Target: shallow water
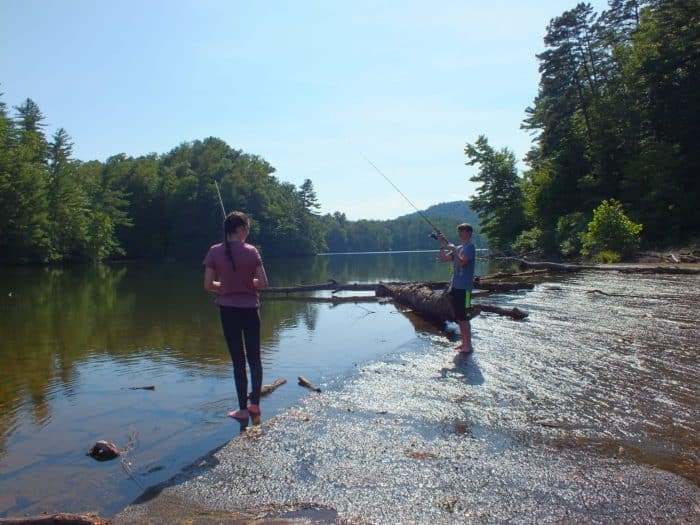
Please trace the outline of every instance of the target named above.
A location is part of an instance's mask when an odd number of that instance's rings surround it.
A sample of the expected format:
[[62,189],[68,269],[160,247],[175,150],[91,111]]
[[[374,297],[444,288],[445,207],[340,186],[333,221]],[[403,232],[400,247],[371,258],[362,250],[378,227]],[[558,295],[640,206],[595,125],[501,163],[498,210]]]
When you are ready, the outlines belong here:
[[[142,492],[143,488],[167,479],[197,458],[238,434],[240,427],[224,415],[235,406],[231,367],[212,297],[203,292],[201,262],[186,263],[136,264],[91,267],[35,268],[0,268],[0,516],[56,511],[94,510],[111,516]],[[302,399],[309,391],[296,385],[296,376],[303,375],[321,387],[352,374],[355,364],[380,357],[386,350],[413,338],[414,330],[392,307],[373,304],[332,305],[300,302],[265,296],[262,308],[262,356],[266,383],[282,377],[289,382],[263,401],[266,418]],[[323,282],[333,278],[340,282],[374,282],[380,280],[429,280],[450,278],[446,265],[435,264],[435,253],[336,255],[265,262],[273,286]],[[98,463],[84,454],[100,438],[131,449],[124,461]],[[154,384],[154,391],[128,389]],[[483,262],[477,272],[488,271]]]
[[[426,443],[438,436],[460,436],[479,441],[495,469],[522,468],[498,464],[497,456],[515,446],[544,446],[560,452],[586,450],[599,457],[623,456],[632,462],[660,467],[698,483],[699,328],[695,317],[700,300],[697,276],[624,276],[614,273],[586,273],[543,282],[533,290],[483,300],[528,310],[530,318],[521,323],[486,314],[473,320],[475,353],[466,365],[450,361],[445,337],[388,304],[317,304],[265,298],[262,310],[265,383],[282,376],[289,382],[263,401],[264,421],[311,396],[295,382],[301,373],[326,391],[337,415],[327,422],[326,458],[334,451],[334,425],[362,442],[362,425],[344,425],[338,413],[381,412],[412,419],[409,435]],[[128,265],[120,267],[2,270],[0,333],[0,516],[49,511],[95,511],[112,516],[148,487],[168,479],[200,456],[238,435],[241,427],[224,415],[234,405],[231,367],[211,298],[201,291],[201,270],[195,263],[189,267]],[[267,264],[274,286],[325,281],[428,280],[448,277],[446,267],[434,264],[434,253],[319,257],[302,261]],[[131,447],[124,462],[97,463],[84,454],[97,438]],[[437,392],[427,411],[423,391],[435,378],[448,385],[450,404]],[[364,379],[390,378],[394,369],[400,371],[400,396],[382,391],[389,383]],[[155,384],[155,391],[127,389]],[[406,375],[407,356],[411,356],[412,374]],[[345,467],[358,476],[357,467],[347,462]],[[339,476],[336,460],[328,467]],[[322,467],[308,465],[310,475]],[[461,409],[454,414],[454,399]]]
[[[239,437],[130,506],[116,518],[116,523],[167,521],[175,508],[178,516],[217,519],[228,515],[277,518],[290,511],[325,513],[322,522],[377,523],[695,523],[700,517],[698,475],[699,388],[698,381],[698,277],[685,276],[653,276],[587,272],[540,283],[533,291],[483,299],[530,311],[530,317],[521,323],[484,313],[473,320],[475,354],[466,357],[455,355],[450,338],[417,321],[415,334],[407,339],[390,341],[383,358],[360,363],[355,373],[332,384],[323,394],[306,396],[299,404]],[[391,310],[378,310],[378,318],[391,317]],[[407,324],[416,320],[410,314],[401,315]]]

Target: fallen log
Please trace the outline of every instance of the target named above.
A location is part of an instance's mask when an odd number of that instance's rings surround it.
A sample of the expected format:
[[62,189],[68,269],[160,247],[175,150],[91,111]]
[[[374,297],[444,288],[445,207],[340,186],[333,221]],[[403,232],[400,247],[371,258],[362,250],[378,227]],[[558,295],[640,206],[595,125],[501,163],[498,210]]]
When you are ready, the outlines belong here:
[[[263,293],[280,294],[288,294],[297,292],[320,291],[328,290],[333,292],[342,291],[369,291],[376,292],[377,288],[384,285],[395,286],[400,286],[414,284],[420,284],[434,290],[439,290],[447,288],[449,281],[430,281],[419,283],[401,281],[391,282],[365,283],[356,283],[352,284],[340,283],[333,280],[326,283],[308,285],[300,285],[288,287],[272,287],[262,290]],[[496,274],[496,276],[487,275],[475,278],[474,285],[474,289],[484,290],[496,292],[502,292],[519,290],[524,289],[532,289],[534,284],[526,282],[490,282],[493,280],[500,279],[507,276],[514,276],[519,274]],[[520,275],[532,276],[533,272],[524,272]]]
[[0,524],[5,525],[96,525],[104,525],[110,522],[107,520],[102,520],[97,514],[81,514],[57,513],[55,514],[48,514],[16,518],[11,517],[7,518],[0,518]]
[[503,279],[511,279],[516,277],[520,278],[525,277],[533,277],[548,273],[548,269],[533,269],[519,272],[515,272],[511,273],[507,272],[498,272],[493,274],[489,274],[475,278],[475,280],[479,280],[484,281],[484,280]]
[[374,303],[379,301],[378,296],[338,296],[324,297],[297,295],[284,295],[286,296],[276,297],[275,300],[284,300],[306,302],[329,303],[333,304],[350,303]]
[[700,274],[700,268],[694,268],[671,266],[651,266],[640,264],[630,264],[626,265],[620,264],[594,265],[588,265],[570,264],[547,262],[533,262],[520,259],[519,264],[521,268],[545,269],[553,271],[566,272],[577,272],[582,270],[603,271],[615,271],[623,273],[642,273],[665,274],[689,274],[691,275]]
[[525,319],[529,314],[515,307],[509,309],[496,306],[492,305],[480,304],[476,304],[471,307],[476,315],[477,314],[483,311],[513,318],[513,319],[520,320]]
[[[273,383],[269,384],[263,385],[261,389],[261,397],[267,396],[280,386],[287,383],[286,379],[280,378],[274,381]],[[252,395],[252,393],[248,393],[249,399]]]
[[527,268],[536,269],[541,269],[562,272],[577,272],[586,269],[595,269],[595,267],[582,265],[547,262],[535,262],[527,261],[523,259],[519,259],[519,265],[521,269]]
[[[391,297],[396,301],[411,308],[415,313],[433,322],[442,323],[446,321],[455,321],[455,315],[449,296],[445,290],[439,291],[434,291],[427,287],[420,284],[400,285],[382,285],[377,291],[378,295]],[[479,304],[472,304],[472,313],[476,315],[483,311],[507,316],[519,320],[524,319],[528,314],[516,308],[509,309],[491,305]]]
[[493,292],[507,292],[534,288],[534,284],[522,282],[506,283],[502,282],[498,283],[493,283],[485,282],[481,279],[475,279],[472,287],[476,290],[485,290]]
[[303,376],[298,376],[298,385],[306,387],[317,392],[321,392],[320,388],[316,386]]

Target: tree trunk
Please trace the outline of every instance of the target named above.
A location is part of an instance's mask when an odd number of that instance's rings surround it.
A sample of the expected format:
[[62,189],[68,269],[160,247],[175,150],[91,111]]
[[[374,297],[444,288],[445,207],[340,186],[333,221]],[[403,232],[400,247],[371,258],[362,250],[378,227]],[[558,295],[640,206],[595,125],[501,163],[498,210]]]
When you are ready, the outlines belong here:
[[[415,313],[435,323],[443,323],[447,321],[455,321],[455,315],[447,290],[435,291],[420,284],[409,284],[407,285],[381,285],[377,290],[377,295],[392,297],[396,301],[411,308]],[[520,320],[525,318],[528,314],[516,308],[508,309],[490,305],[472,304],[472,313],[477,314],[484,311],[506,316]]]

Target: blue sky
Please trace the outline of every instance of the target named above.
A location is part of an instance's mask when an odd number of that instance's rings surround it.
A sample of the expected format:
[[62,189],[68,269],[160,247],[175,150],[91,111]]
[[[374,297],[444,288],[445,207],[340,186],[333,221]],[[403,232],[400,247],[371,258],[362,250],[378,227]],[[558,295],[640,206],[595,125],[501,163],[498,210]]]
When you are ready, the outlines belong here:
[[[215,136],[244,151],[262,156],[276,168],[279,179],[299,185],[310,177],[324,212],[342,211],[350,218],[393,218],[414,210],[363,158],[370,158],[420,209],[439,202],[470,198],[476,187],[468,180],[475,168],[465,166],[464,145],[484,133],[495,148],[509,147],[520,160],[530,147],[530,136],[519,128],[526,109],[536,95],[539,77],[535,54],[543,50],[542,40],[548,20],[575,6],[575,0],[411,1],[282,1],[258,2],[199,0],[98,1],[0,0],[0,90],[7,105],[14,106],[31,97],[45,113],[48,133],[63,126],[73,138],[75,156],[81,160],[102,159],[121,152],[134,156],[167,152],[181,142]],[[606,7],[606,1],[590,2],[598,12]]]

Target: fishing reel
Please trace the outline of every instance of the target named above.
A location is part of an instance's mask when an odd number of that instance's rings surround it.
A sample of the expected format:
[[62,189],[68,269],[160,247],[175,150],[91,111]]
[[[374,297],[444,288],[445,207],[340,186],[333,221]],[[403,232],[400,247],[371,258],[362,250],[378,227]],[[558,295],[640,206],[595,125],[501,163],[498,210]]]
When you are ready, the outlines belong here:
[[434,230],[428,235],[432,238],[437,241],[439,240],[439,235],[443,234],[438,230]]

